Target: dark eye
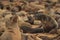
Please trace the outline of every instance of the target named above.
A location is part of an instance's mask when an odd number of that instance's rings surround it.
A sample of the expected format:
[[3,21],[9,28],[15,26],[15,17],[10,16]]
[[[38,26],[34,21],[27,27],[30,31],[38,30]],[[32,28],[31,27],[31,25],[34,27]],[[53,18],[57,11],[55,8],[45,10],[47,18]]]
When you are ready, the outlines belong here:
[[8,0],[11,2],[13,2],[13,0]]
[[5,17],[5,15],[2,15],[2,17]]
[[12,19],[12,17],[9,18]]

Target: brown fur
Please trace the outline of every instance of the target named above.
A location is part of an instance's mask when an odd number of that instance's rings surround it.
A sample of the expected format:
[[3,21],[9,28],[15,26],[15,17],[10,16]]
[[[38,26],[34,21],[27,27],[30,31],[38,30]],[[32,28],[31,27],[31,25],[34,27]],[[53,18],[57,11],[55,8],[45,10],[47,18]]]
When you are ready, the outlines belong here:
[[17,19],[18,17],[14,15],[15,16],[12,16],[10,20],[6,22],[6,27],[7,29],[6,30],[1,37],[0,40],[21,40],[21,34],[19,30],[19,28],[17,24]]

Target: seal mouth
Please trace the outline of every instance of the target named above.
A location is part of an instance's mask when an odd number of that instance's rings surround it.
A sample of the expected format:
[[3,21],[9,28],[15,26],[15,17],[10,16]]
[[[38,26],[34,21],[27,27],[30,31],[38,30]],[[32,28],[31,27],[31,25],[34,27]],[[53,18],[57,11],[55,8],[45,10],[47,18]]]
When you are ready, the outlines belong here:
[[3,30],[0,32],[0,36],[6,31]]

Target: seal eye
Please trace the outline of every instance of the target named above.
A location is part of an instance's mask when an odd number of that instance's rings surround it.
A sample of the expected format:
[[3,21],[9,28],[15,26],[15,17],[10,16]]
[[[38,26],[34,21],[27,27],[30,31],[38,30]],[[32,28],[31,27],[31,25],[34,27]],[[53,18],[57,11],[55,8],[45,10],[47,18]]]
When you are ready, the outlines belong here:
[[13,2],[13,0],[8,0],[11,2]]

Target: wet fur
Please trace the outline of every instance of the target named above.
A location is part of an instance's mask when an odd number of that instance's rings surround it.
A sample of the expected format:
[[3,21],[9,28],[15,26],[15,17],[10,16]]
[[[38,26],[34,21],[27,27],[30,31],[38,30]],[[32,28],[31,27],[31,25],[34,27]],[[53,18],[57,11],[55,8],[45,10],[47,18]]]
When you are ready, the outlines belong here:
[[[54,29],[57,29],[58,28],[58,24],[57,24],[56,20],[48,15],[43,14],[39,14],[35,15],[35,18],[38,18],[36,19],[42,21],[43,25],[44,25],[42,30],[42,28],[32,28],[27,26],[23,26],[19,27],[23,30],[24,33],[39,33],[43,32],[43,31],[48,33]],[[28,25],[28,24],[27,23],[27,25]]]

